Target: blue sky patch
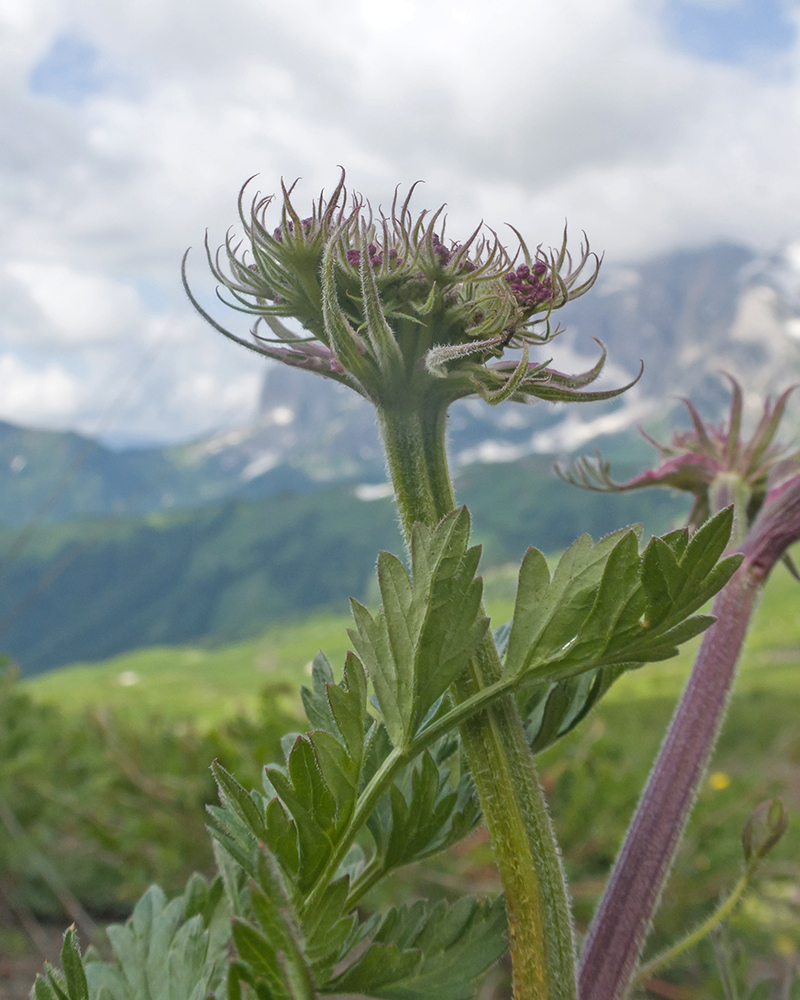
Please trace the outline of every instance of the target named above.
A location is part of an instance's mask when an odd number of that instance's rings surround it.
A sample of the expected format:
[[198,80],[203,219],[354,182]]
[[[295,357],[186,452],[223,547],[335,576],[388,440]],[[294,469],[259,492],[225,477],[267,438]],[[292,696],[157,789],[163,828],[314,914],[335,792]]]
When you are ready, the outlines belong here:
[[734,65],[749,65],[753,63],[762,63],[771,56],[785,52],[795,43],[797,29],[788,16],[785,0],[739,0],[727,3],[704,3],[700,0],[667,0],[663,10],[665,21],[673,42],[680,48],[704,59]]
[[49,50],[33,68],[29,76],[29,88],[33,93],[54,97],[68,104],[79,105],[84,99],[105,89],[107,81],[99,68],[99,52],[91,43],[73,34],[59,34],[54,40]]

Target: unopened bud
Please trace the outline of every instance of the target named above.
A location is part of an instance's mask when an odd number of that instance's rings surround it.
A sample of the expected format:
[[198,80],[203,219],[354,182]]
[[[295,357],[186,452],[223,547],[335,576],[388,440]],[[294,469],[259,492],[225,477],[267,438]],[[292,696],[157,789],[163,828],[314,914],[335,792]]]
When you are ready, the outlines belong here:
[[761,803],[751,814],[745,824],[742,834],[742,844],[746,862],[750,862],[752,858],[763,859],[782,837],[788,826],[788,816],[781,800],[776,798]]

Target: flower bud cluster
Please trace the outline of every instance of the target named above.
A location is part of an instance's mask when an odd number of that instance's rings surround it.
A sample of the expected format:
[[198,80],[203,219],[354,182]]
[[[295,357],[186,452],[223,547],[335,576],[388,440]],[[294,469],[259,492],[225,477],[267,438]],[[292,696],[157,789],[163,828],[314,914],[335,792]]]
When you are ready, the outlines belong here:
[[554,293],[552,280],[548,274],[548,266],[542,259],[537,259],[531,268],[525,264],[519,266],[514,270],[508,271],[504,278],[516,300],[523,308],[534,309],[545,303],[549,303],[553,298]]
[[[379,406],[393,399],[438,400],[442,407],[465,395],[478,394],[493,403],[508,398],[516,400],[588,401],[609,398],[627,389],[584,391],[601,373],[606,353],[589,372],[570,376],[529,360],[529,348],[544,345],[560,331],[550,329],[550,313],[592,288],[600,262],[585,244],[575,267],[563,241],[559,251],[530,255],[522,237],[514,259],[493,233],[479,226],[465,242],[444,242],[444,209],[412,217],[409,205],[414,187],[400,205],[396,193],[389,214],[375,218],[368,203],[356,195],[348,205],[343,175],[329,198],[320,195],[308,217],[301,218],[292,204],[292,189],[283,188],[280,225],[268,227],[266,214],[275,199],[257,194],[247,210],[240,191],[239,207],[244,239],[236,240],[230,233],[215,255],[206,243],[209,264],[231,307],[256,317],[250,341],[226,330],[199,305],[183,275],[186,290],[195,307],[217,330],[246,347],[291,365],[306,368],[347,384]],[[506,348],[523,349],[520,361],[503,361]],[[300,324],[303,335],[283,322],[286,318]],[[263,322],[272,333],[265,335],[259,327]]]

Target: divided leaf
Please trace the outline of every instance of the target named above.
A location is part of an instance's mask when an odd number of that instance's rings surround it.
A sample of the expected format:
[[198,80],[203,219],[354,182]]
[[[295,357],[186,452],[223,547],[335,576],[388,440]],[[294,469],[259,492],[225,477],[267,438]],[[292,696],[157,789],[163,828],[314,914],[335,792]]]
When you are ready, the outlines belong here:
[[[154,998],[179,996],[194,1000],[201,1000],[221,987],[227,973],[227,953],[230,930],[227,914],[219,904],[222,895],[218,881],[209,886],[199,876],[193,876],[183,896],[168,902],[163,892],[156,886],[151,887],[138,902],[130,919],[123,925],[112,925],[106,930],[115,956],[112,963],[94,961],[81,964],[77,943],[67,956],[62,950],[62,962],[69,1000],[149,1000]],[[81,979],[85,985],[86,994],[81,994]]]
[[323,993],[359,993],[382,1000],[469,1000],[474,994],[474,981],[502,956],[507,946],[505,909],[502,897],[480,902],[470,897],[465,897],[450,905],[442,901],[431,906],[423,901],[391,910],[386,914],[366,951],[340,974],[321,988]]
[[454,788],[450,783],[450,771],[443,765],[436,762],[438,746],[424,752],[419,763],[411,769],[405,781],[397,781],[369,819],[367,824],[375,842],[379,861],[384,872],[430,856],[456,843],[469,833],[480,819],[481,812],[470,775],[464,774]]
[[310,722],[321,728],[288,740],[286,767],[270,766],[265,769],[265,787],[271,797],[267,800],[257,792],[248,792],[217,762],[212,768],[220,790],[222,806],[209,808],[209,826],[215,839],[250,877],[256,879],[259,854],[268,850],[301,893],[310,889],[328,861],[339,836],[351,818],[362,781],[371,732],[376,728],[366,709],[367,685],[365,670],[356,656],[348,654],[341,684],[334,684],[332,670],[321,652],[314,661],[311,690],[303,688],[303,698]]
[[[543,555],[530,548],[523,561],[505,661],[505,675],[514,677],[517,686],[538,685],[560,684],[589,670],[614,668],[617,672],[594,682],[605,690],[621,669],[674,656],[679,645],[710,627],[713,617],[693,614],[722,588],[742,561],[738,554],[719,561],[729,540],[733,511],[726,509],[710,520],[690,539],[684,530],[651,540],[642,555],[638,549],[638,532],[631,530],[615,533],[593,545],[587,535],[577,540],[563,556],[551,580]],[[546,742],[552,733],[563,733],[566,722],[579,710],[571,699],[584,696],[569,687],[548,694],[549,709],[542,708]]]
[[599,668],[549,684],[538,686],[531,691],[527,688],[520,696],[520,709],[526,721],[526,732],[532,752],[539,753],[563,737],[581,721],[612,684],[625,670],[624,665]]
[[352,641],[371,678],[387,732],[394,747],[406,747],[439,699],[466,667],[488,628],[488,620],[481,612],[482,582],[475,574],[480,556],[480,547],[468,548],[470,518],[465,507],[446,516],[433,530],[419,523],[414,526],[411,545],[412,577],[397,558],[383,551],[378,558],[378,576],[383,604],[374,618],[360,603],[352,601],[355,628],[350,631]]

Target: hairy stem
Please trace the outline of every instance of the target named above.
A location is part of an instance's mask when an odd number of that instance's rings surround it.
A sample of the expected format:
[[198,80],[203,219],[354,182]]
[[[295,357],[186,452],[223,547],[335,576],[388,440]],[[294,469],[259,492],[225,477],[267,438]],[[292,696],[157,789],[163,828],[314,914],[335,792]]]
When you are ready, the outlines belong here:
[[713,613],[718,620],[705,635],[691,675],[675,713],[638,806],[599,907],[592,922],[580,964],[579,985],[581,1000],[616,1000],[628,990],[680,840],[716,742],[725,715],[739,657],[753,611],[766,578],[789,545],[800,538],[800,475],[769,493],[758,520],[754,524],[743,547],[744,561],[714,603]]
[[730,894],[714,912],[693,931],[641,967],[633,980],[633,987],[643,985],[655,973],[671,963],[682,954],[696,945],[715,929],[720,924],[730,916],[747,888],[758,865],[757,860],[747,866],[745,871]]
[[[513,694],[505,694],[461,725],[461,735],[490,836],[506,896],[515,1000],[576,1000],[575,954],[570,903],[557,845],[544,798]],[[379,410],[379,420],[401,519],[408,541],[415,520],[434,525],[455,507],[445,451],[446,410],[439,408],[430,413],[411,407]],[[455,688],[459,702],[471,698],[500,679],[501,665],[493,640],[489,635]]]

